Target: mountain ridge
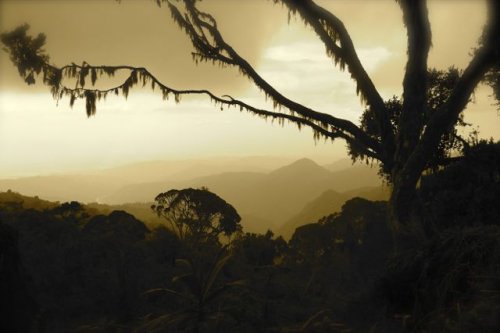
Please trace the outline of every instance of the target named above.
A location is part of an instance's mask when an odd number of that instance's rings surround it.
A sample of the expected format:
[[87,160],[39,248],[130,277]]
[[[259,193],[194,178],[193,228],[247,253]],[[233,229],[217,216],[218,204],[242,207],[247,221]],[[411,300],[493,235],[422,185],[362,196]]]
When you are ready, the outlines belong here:
[[[362,165],[331,172],[310,159],[304,158],[266,172],[248,171],[232,171],[185,179],[163,178],[163,181],[136,182],[137,178],[128,179],[126,183],[120,185],[121,174],[105,174],[85,176],[65,176],[58,178],[50,177],[40,178],[29,188],[30,179],[0,181],[0,190],[12,189],[27,195],[35,195],[52,200],[67,201],[93,202],[110,205],[151,203],[158,194],[173,188],[206,187],[234,206],[241,215],[247,218],[246,225],[255,225],[254,231],[279,230],[288,221],[301,212],[306,204],[314,200],[327,190],[333,190],[340,193],[360,188],[381,185],[381,181],[373,168]],[[148,175],[149,179],[161,179],[160,175]],[[267,226],[259,226],[265,221]]]

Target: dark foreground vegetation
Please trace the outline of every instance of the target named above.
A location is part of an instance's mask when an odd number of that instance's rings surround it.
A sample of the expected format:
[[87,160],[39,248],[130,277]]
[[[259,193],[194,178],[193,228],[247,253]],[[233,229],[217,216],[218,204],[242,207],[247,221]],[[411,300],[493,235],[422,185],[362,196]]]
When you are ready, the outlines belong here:
[[165,226],[152,229],[126,212],[118,211],[105,215],[76,202],[57,204],[8,192],[0,194],[0,299],[2,332],[495,332],[500,330],[500,144],[480,143],[447,167],[423,178],[418,193],[418,216],[412,217],[424,228],[406,229],[394,234],[389,227],[387,203],[356,198],[347,202],[340,213],[324,217],[318,222],[298,227],[289,243],[271,233],[253,234],[241,232],[238,213],[227,202],[205,189],[172,190],[159,195],[153,208],[165,221]]

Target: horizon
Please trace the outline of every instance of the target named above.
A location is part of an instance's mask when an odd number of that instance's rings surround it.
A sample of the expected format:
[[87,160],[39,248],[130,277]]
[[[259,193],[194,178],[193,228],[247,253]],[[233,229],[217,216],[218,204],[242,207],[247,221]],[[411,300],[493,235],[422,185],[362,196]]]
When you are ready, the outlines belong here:
[[[229,164],[229,168],[237,169],[233,163],[247,160],[260,160],[264,163],[259,167],[265,172],[271,171],[292,164],[304,159],[310,160],[322,167],[345,161],[353,161],[347,156],[331,160],[319,155],[302,156],[292,155],[247,155],[243,156],[233,155],[213,155],[215,156],[158,159],[117,162],[117,164],[96,166],[87,168],[68,168],[56,170],[36,171],[31,173],[25,172],[11,173],[7,175],[0,173],[0,180],[16,180],[26,178],[42,177],[61,176],[69,176],[92,175],[103,172],[117,170],[126,168],[144,166],[158,164],[185,164],[186,168],[201,163],[207,163],[213,166],[218,166],[222,168],[225,163],[232,163],[234,165]],[[359,161],[351,163],[354,165],[364,165],[364,162]],[[248,169],[256,168],[258,166],[253,166]]]
[[[152,227],[161,222],[149,208],[157,195],[175,189],[206,189],[222,198],[235,207],[241,217],[246,230],[252,232],[264,232],[269,229],[289,232],[287,225],[298,219],[303,222],[312,215],[318,219],[324,214],[340,209],[343,203],[352,198],[357,197],[374,200],[386,200],[388,193],[387,188],[378,174],[376,167],[362,164],[356,168],[351,168],[349,160],[340,160],[323,166],[310,158],[288,159],[265,157],[249,157],[239,159],[195,160],[173,163],[161,161],[131,164],[115,168],[105,169],[92,173],[47,175],[12,179],[0,179],[0,193],[6,201],[16,202],[22,197],[35,200],[39,199],[53,203],[76,202],[101,210],[123,210],[135,216]],[[321,207],[318,211],[309,207]],[[326,197],[332,201],[325,201]]]
[[[0,178],[96,170],[152,160],[178,160],[224,156],[280,156],[309,157],[321,163],[348,158],[345,143],[339,140],[333,142],[313,139],[312,131],[307,128],[300,131],[292,124],[279,125],[233,109],[221,112],[205,98],[187,98],[177,105],[171,101],[162,101],[160,94],[138,90],[132,91],[128,99],[114,98],[99,103],[97,115],[87,120],[82,102],[77,100],[72,111],[66,98],[56,102],[39,84],[28,87],[22,80],[4,52],[0,54]],[[217,93],[239,96],[258,106],[269,105],[249,83],[235,71],[208,65],[194,66],[191,61],[189,39],[169,20],[163,18],[168,14],[154,5],[127,1],[122,3],[74,1],[62,4],[57,1],[0,1],[0,31],[5,32],[26,21],[31,24],[31,33],[47,33],[47,51],[54,63],[61,64],[68,62],[114,63],[131,62],[150,67],[163,81],[182,87],[209,87]],[[241,13],[236,6],[225,0],[207,4],[220,20],[221,28],[232,44],[247,55],[259,72],[284,93],[295,97],[300,102],[358,123],[363,107],[354,91],[354,84],[347,74],[336,69],[315,36],[298,20],[293,18],[288,25],[284,8],[256,3],[245,3],[247,11]],[[362,61],[385,99],[400,94],[405,54],[405,34],[399,10],[393,0],[366,4],[363,10],[357,12],[355,2],[321,3],[337,12],[350,28]],[[462,69],[470,57],[470,51],[476,45],[486,13],[484,1],[446,3],[430,1],[429,10],[435,44],[430,53],[430,65],[444,70],[450,63]],[[489,98],[490,90],[482,85],[475,93],[476,104],[470,105],[464,119],[478,126],[481,138],[500,140],[500,118]],[[258,29],[246,32],[248,43],[243,43],[238,32],[245,23],[253,20],[260,22]],[[386,20],[374,29],[372,13],[384,13]],[[114,29],[109,29],[109,35],[98,33],[107,27],[107,15],[113,15]],[[120,37],[121,29],[130,35],[130,41],[124,44]],[[82,29],[78,22],[92,20],[93,24]],[[156,41],[163,36],[170,41],[163,44]],[[129,25],[131,16],[141,24]],[[131,49],[127,43],[137,43]]]

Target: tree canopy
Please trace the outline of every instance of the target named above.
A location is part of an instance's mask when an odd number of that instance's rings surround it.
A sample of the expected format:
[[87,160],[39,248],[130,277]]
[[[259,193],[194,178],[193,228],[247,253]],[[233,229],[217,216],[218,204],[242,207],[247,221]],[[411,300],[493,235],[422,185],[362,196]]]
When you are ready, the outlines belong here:
[[234,207],[215,194],[205,189],[197,189],[190,188],[179,190],[173,189],[156,196],[155,203],[151,208],[161,217],[165,218],[170,224],[176,232],[180,239],[192,236],[197,238],[202,237],[207,237],[216,238],[220,235],[229,236],[235,232],[241,230],[240,217]]

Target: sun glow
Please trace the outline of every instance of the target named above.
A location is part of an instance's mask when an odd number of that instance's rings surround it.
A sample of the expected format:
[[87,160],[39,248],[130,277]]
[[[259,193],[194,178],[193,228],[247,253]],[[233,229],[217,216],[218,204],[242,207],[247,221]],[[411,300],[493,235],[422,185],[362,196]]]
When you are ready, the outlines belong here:
[[[150,91],[132,90],[128,100],[114,96],[97,104],[97,116],[87,119],[82,101],[77,101],[72,111],[67,100],[54,101],[43,87],[25,85],[3,53],[0,58],[0,176],[7,177],[18,175],[104,167],[142,160],[237,155],[267,155],[311,157],[327,162],[347,156],[344,142],[313,142],[311,130],[298,131],[295,126],[274,124],[233,109],[221,112],[203,96],[184,100],[179,104],[162,100],[160,95]],[[235,71],[219,69],[208,64],[196,68],[191,62],[189,44],[185,35],[164,19],[165,13],[153,6],[137,11],[141,4],[131,1],[120,5],[97,2],[74,2],[61,5],[58,1],[18,2],[1,2],[1,31],[10,29],[28,19],[36,32],[46,32],[48,39],[47,50],[55,63],[75,61],[81,57],[92,63],[132,63],[146,66],[166,84],[181,88],[211,88],[219,95],[230,94],[258,107],[272,108],[259,91]],[[233,8],[225,3],[212,9],[220,18],[220,26],[230,42],[247,57],[261,75],[285,95],[316,110],[357,122],[364,107],[360,102],[349,74],[336,69],[332,60],[325,55],[324,47],[311,30],[294,18],[287,25],[287,12],[278,6],[255,5],[253,16],[226,14]],[[363,11],[353,11],[350,3],[325,1],[321,4],[339,15],[351,32],[361,61],[384,98],[400,95],[406,52],[406,37],[399,10],[393,1],[370,3],[364,2]],[[430,55],[431,66],[456,63],[461,66],[467,63],[468,52],[476,43],[485,15],[484,1],[460,2],[456,15],[447,15],[445,4],[431,0],[429,9],[435,43]],[[489,90],[482,86],[476,93],[476,104],[469,107],[466,118],[478,126],[483,137],[498,137],[500,122],[488,97]],[[69,21],[64,11],[71,9],[86,19],[97,7],[100,14],[92,17],[96,24],[87,31]],[[101,34],[106,10],[116,14],[114,26],[131,38],[124,44],[120,32],[110,29],[109,36]],[[264,23],[250,32],[244,44],[237,29],[250,20],[259,20]],[[148,18],[144,25],[129,25],[125,18],[132,17],[138,21]],[[460,32],[459,44],[449,30],[449,26]],[[129,43],[139,43],[138,47],[126,53]],[[474,7],[477,15],[463,21]],[[63,22],[65,27],[63,32],[59,27]],[[384,14],[383,23],[377,18]],[[164,23],[153,24],[154,19]],[[46,19],[50,13],[53,21]],[[446,14],[446,21],[439,20]]]

